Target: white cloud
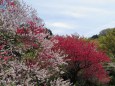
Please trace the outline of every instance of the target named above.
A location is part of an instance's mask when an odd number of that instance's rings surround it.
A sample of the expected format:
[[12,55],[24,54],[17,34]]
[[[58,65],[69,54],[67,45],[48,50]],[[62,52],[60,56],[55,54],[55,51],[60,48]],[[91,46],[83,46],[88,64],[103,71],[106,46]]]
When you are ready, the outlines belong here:
[[97,28],[97,30],[109,28],[111,28],[115,27],[115,21],[112,21],[112,22],[105,24]]
[[52,26],[56,27],[67,28],[71,28],[71,26],[65,23],[61,22],[54,22],[56,23],[52,23]]
[[[33,5],[33,7],[37,9],[39,15],[40,14],[41,14],[40,17],[43,18],[45,23],[46,23],[46,27],[49,27],[49,29],[53,29],[51,30],[55,32],[53,33],[61,34],[59,33],[63,34],[68,33],[66,34],[73,33],[70,31],[76,31],[83,35],[88,36],[95,34],[96,34],[101,30],[105,28],[111,27],[115,25],[115,21],[114,23],[110,21],[114,21],[115,19],[114,14],[115,16],[115,5],[114,7],[115,0],[60,0],[62,1],[58,0],[25,0],[29,3]],[[105,23],[110,22],[112,23],[107,24]],[[77,22],[77,26],[76,24]],[[94,28],[96,29],[93,29]]]
[[80,2],[87,4],[106,4],[111,3],[115,3],[115,0],[80,0]]
[[112,15],[113,14],[114,16],[115,12],[115,11],[111,10],[108,10],[100,8],[86,7],[82,6],[80,7],[76,7],[76,10],[75,7],[71,8],[68,8],[69,10],[63,12],[63,14],[76,18],[82,18],[94,16],[94,13],[96,17],[97,16],[103,15],[101,16]]
[[69,35],[74,33],[76,28],[77,30],[78,28],[78,26],[73,24],[70,24],[66,22],[67,23],[61,22],[46,22],[46,24],[47,28],[51,29],[51,31],[55,34],[63,35],[67,35],[68,34]]
[[[111,10],[107,10],[107,8],[100,8],[98,7],[98,3],[102,3],[105,4],[105,2],[108,6],[108,3],[112,2],[111,3],[115,2],[115,0],[82,0],[76,1],[78,0],[73,0],[70,2],[71,1],[61,0],[63,1],[51,0],[47,1],[45,0],[36,2],[38,1],[36,0],[32,1],[35,2],[33,6],[37,8],[38,8],[39,11],[42,11],[38,13],[44,12],[43,13],[47,15],[52,15],[52,16],[56,15],[60,15],[65,16],[63,15],[75,18],[83,18],[89,16],[93,15],[91,14],[102,15],[106,15],[114,13],[115,15],[115,11]],[[92,7],[94,6],[90,6],[91,4],[95,4],[97,6]],[[84,5],[83,3],[89,3],[89,5]],[[80,1],[81,3],[79,3]],[[41,9],[43,10],[40,10]]]
[[115,26],[115,21],[111,21],[113,22],[108,23],[98,27],[98,28],[93,29],[89,31],[86,31],[88,32],[84,34],[84,36],[91,37],[92,35],[99,34],[100,31],[104,29],[110,28],[114,28]]
[[54,27],[55,29],[55,27],[58,28],[70,29],[74,29],[74,28],[79,26],[75,25],[77,26],[74,25],[62,22],[46,22],[46,26]]

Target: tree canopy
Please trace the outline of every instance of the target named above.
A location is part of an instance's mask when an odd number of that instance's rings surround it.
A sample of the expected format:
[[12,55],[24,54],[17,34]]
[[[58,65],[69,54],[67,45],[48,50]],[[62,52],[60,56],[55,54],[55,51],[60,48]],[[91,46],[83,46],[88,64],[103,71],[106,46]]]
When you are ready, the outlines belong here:
[[104,35],[99,37],[100,49],[101,47],[101,49],[106,51],[108,55],[112,56],[110,57],[115,57],[115,28],[111,28],[111,29],[108,30],[110,31],[106,31],[108,32]]

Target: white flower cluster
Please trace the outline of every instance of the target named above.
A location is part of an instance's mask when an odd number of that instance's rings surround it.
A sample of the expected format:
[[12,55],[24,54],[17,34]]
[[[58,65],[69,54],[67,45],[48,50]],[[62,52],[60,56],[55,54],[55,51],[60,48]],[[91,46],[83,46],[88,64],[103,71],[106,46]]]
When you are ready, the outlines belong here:
[[20,26],[18,25],[22,25],[26,23],[24,22],[31,21],[36,22],[39,27],[42,23],[42,20],[36,16],[36,10],[33,9],[27,5],[22,1],[20,5],[20,3],[19,0],[12,0],[12,3],[14,3],[14,5],[11,4],[11,5],[6,4],[5,8],[2,9],[1,7],[0,12],[0,23],[4,24],[2,26],[3,29],[10,29],[14,30],[18,27]]

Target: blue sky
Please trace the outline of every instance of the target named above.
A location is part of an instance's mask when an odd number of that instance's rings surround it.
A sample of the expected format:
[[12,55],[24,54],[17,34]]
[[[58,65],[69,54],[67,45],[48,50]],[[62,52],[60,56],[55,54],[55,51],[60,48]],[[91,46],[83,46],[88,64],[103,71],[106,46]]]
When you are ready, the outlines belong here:
[[108,28],[115,27],[115,0],[24,0],[26,3],[36,9],[38,13],[38,16],[43,19],[45,23],[47,28],[51,29],[54,34],[64,35],[66,34],[70,35],[71,34],[77,33],[81,36],[89,37],[95,34],[97,34],[102,30]]

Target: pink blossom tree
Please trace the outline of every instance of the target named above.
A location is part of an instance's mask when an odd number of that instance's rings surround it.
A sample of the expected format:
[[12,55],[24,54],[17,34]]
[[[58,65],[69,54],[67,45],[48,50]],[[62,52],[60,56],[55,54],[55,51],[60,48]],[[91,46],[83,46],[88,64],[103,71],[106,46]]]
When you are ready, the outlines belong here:
[[[1,23],[0,26],[0,41],[1,39],[0,48],[0,66],[1,70],[0,75],[0,85],[25,85],[30,86],[41,85],[45,85],[43,86],[50,84],[55,86],[59,84],[63,86],[63,85],[66,81],[62,81],[64,80],[59,77],[61,71],[60,68],[61,64],[66,65],[66,64],[63,60],[63,56],[62,56],[57,52],[52,51],[52,48],[57,41],[57,40],[54,39],[53,36],[48,39],[47,40],[47,36],[51,36],[50,35],[46,29],[41,19],[38,17],[37,16],[36,12],[25,4],[21,2],[21,3],[17,1],[13,0],[11,1],[9,0],[4,0],[4,1],[1,2],[2,5],[5,1],[5,6],[6,5],[4,9],[1,9],[0,18]],[[69,86],[70,83],[67,81],[67,86]],[[53,80],[52,78],[53,76]]]

